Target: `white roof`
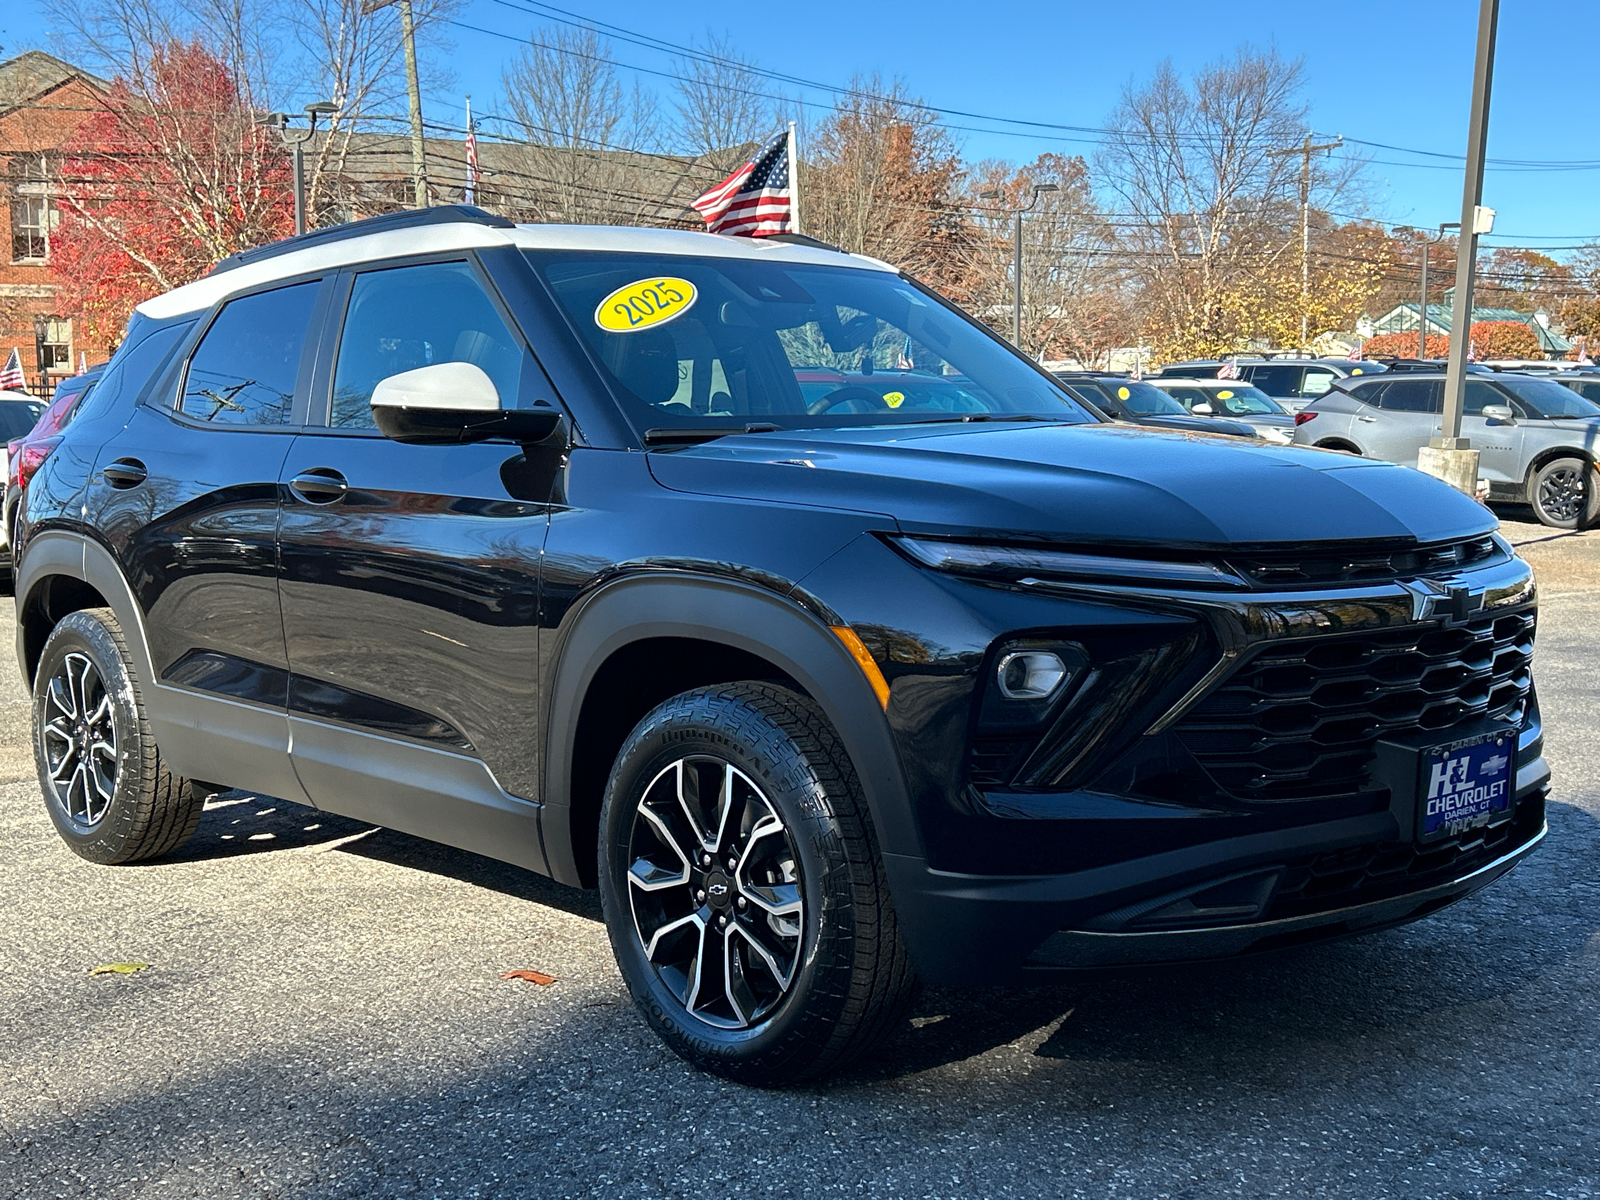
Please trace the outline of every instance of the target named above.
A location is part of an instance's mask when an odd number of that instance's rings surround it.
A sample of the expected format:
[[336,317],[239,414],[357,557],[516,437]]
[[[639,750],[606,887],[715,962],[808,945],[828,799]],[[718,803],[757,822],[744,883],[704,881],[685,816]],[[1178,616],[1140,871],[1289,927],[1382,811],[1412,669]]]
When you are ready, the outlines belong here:
[[150,318],[163,319],[208,309],[229,295],[278,279],[396,256],[499,246],[533,249],[587,250],[769,260],[799,264],[832,265],[891,271],[895,268],[875,259],[761,238],[736,238],[685,230],[603,226],[521,225],[508,229],[464,221],[405,229],[396,229],[309,245],[207,277],[141,303],[136,310]]

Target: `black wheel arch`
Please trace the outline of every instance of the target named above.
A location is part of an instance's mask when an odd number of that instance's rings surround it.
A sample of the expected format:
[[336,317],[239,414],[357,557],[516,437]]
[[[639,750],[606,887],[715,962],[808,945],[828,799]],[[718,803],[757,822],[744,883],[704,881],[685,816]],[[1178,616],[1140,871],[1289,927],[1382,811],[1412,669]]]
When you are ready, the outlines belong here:
[[[850,653],[828,627],[795,601],[747,584],[677,574],[631,576],[602,587],[568,613],[551,661],[546,697],[545,792],[540,825],[551,875],[562,883],[593,886],[600,804],[611,761],[577,762],[579,755],[618,749],[640,717],[663,698],[708,683],[755,677],[782,683],[814,699],[837,730],[857,770],[882,851],[921,858],[921,844],[895,742],[882,707]],[[701,673],[672,674],[642,683],[633,704],[600,709],[588,701],[614,664],[644,661],[654,648],[692,651],[703,646],[712,660]],[[595,737],[595,721],[602,722],[606,737]]]

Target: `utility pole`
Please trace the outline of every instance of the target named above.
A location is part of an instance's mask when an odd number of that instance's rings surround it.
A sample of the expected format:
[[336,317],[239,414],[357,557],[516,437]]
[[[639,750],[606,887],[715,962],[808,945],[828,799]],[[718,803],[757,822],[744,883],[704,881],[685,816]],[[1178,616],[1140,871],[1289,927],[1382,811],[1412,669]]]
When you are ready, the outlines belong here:
[[[1438,469],[1419,461],[1419,466],[1472,494],[1476,488],[1477,452],[1469,450],[1468,440],[1460,437],[1474,295],[1475,263],[1479,234],[1491,232],[1494,213],[1481,205],[1499,0],[1481,0],[1463,193],[1449,355],[1444,392],[1444,412],[1439,436],[1433,439],[1431,448],[1441,452],[1436,458]],[[1470,479],[1466,470],[1465,454],[1471,454]],[[1457,455],[1464,455],[1458,463],[1450,461]]]
[[1429,238],[1425,231],[1412,230],[1420,235],[1422,248],[1421,255],[1421,300],[1417,359],[1426,359],[1426,336],[1428,320],[1430,251],[1433,244],[1442,240],[1446,230],[1459,229],[1459,223],[1448,222],[1438,225],[1439,237]]
[[391,4],[398,3],[401,21],[402,48],[406,73],[412,148],[412,164],[414,208],[426,208],[430,205],[425,155],[425,146],[415,42],[412,0],[362,0],[361,10],[363,15],[369,15]]
[[[1057,192],[1059,188],[1057,184],[1046,183],[1034,185],[1029,205],[1010,211],[1014,219],[1013,244],[1013,280],[1014,286],[1013,345],[1021,350],[1023,295],[1023,275],[1022,215],[1035,207],[1041,194]],[[980,199],[998,200],[1002,195],[998,189],[980,193]]]
[[1301,147],[1268,152],[1272,156],[1303,155],[1300,181],[1301,239],[1300,346],[1302,352],[1308,351],[1309,249],[1309,206],[1311,157],[1315,153],[1333,150],[1342,147],[1342,135],[1329,143],[1313,144],[1313,136],[1308,132]]

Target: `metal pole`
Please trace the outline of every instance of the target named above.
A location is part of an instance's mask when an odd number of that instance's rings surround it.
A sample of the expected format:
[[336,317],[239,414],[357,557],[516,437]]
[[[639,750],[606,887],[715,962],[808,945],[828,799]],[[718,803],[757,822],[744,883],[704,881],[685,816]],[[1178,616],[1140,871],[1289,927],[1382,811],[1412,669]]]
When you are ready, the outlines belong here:
[[429,206],[423,126],[415,46],[412,7],[412,0],[399,0],[404,58],[406,71],[410,115],[414,196],[414,207],[425,208]]
[[1431,243],[1424,233],[1422,247],[1421,280],[1421,301],[1418,348],[1417,358],[1426,359],[1426,345],[1427,313],[1429,289],[1428,278]]
[[1022,264],[1023,245],[1022,240],[1022,209],[1015,212],[1014,237],[1014,307],[1013,344],[1021,350],[1023,293]]
[[1439,436],[1432,439],[1435,449],[1468,449],[1468,440],[1460,437],[1471,324],[1477,242],[1477,214],[1481,203],[1499,0],[1481,0],[1470,120],[1451,329],[1451,338],[1444,394],[1444,412]]
[[1305,141],[1300,187],[1302,218],[1302,274],[1300,302],[1301,312],[1299,346],[1302,353],[1307,352],[1308,332],[1309,260],[1309,193],[1312,138],[1308,132]]
[[293,175],[295,235],[306,233],[306,203],[303,148],[303,139],[297,139],[293,145]]
[[796,122],[790,121],[788,125],[788,149],[790,176],[791,213],[790,218],[791,232],[798,235],[803,233],[801,222],[801,203],[800,166]]

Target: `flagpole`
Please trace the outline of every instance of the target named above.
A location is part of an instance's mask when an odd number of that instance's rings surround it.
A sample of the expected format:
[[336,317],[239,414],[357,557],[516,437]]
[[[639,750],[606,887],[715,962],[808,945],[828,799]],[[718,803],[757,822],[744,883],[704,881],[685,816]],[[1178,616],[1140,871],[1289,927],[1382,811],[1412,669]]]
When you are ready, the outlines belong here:
[[[469,161],[466,165],[466,185],[464,189],[464,199],[467,204],[474,204],[476,200],[475,193],[475,182],[473,178],[473,164]],[[466,114],[466,127],[468,139],[472,139],[474,134],[470,98],[470,94],[466,94],[465,98]]]
[[791,233],[802,234],[801,217],[800,165],[796,127],[796,122],[790,121],[788,125],[788,151],[790,170],[790,208]]

